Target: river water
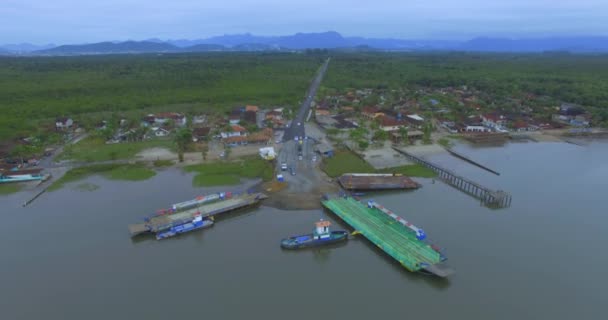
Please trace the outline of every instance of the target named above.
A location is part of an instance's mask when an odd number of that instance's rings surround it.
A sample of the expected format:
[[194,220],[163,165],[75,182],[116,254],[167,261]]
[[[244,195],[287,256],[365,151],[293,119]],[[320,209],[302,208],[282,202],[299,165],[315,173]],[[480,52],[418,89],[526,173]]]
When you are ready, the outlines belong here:
[[516,143],[497,148],[478,148],[462,145],[457,149],[502,174],[495,176],[447,155],[434,156],[430,159],[490,187],[512,192],[512,207],[505,209],[491,210],[481,206],[478,201],[438,181],[418,179],[424,185],[418,191],[375,194],[371,197],[424,229],[435,242],[446,249],[450,264],[457,272],[449,281],[407,272],[362,238],[356,238],[341,246],[298,252],[281,251],[279,241],[282,237],[311,231],[314,221],[321,217],[335,221],[335,217],[321,210],[301,211],[282,211],[266,207],[240,212],[219,219],[213,228],[162,241],[151,238],[135,241],[129,238],[127,226],[154,210],[214,189],[192,189],[190,176],[175,169],[162,170],[155,178],[144,182],[117,182],[94,176],[85,181],[101,187],[93,191],[78,191],[71,187],[43,195],[28,207],[22,209],[23,193],[1,197],[0,250],[2,254],[0,304],[3,319],[155,319],[196,318],[219,319],[306,319],[331,316],[346,319],[601,319],[605,309],[606,283],[603,272],[608,264],[608,219],[603,200],[608,194],[608,142],[593,142],[583,147],[564,143]]

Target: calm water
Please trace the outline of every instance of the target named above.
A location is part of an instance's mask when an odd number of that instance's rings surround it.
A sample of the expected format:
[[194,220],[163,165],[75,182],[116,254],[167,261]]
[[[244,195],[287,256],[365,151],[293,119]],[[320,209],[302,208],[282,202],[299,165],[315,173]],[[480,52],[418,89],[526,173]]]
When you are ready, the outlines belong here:
[[447,249],[450,264],[458,273],[448,281],[408,273],[362,239],[356,239],[336,248],[299,252],[281,251],[277,243],[283,236],[310,231],[314,221],[320,217],[335,219],[322,211],[281,211],[264,207],[220,219],[213,228],[165,241],[149,239],[134,242],[128,236],[127,225],[137,221],[144,215],[170,203],[190,198],[204,191],[192,189],[190,176],[172,169],[161,172],[154,179],[141,183],[108,181],[100,177],[92,177],[86,180],[101,187],[93,192],[79,191],[68,188],[44,195],[27,208],[21,208],[23,194],[1,197],[0,250],[2,254],[0,304],[3,319],[165,319],[179,317],[218,319],[266,318],[271,319],[309,319],[318,315],[333,315],[343,319],[401,319],[413,317],[421,319],[599,319],[604,312],[606,284],[604,272],[608,263],[608,220],[604,202],[608,194],[608,143],[595,142],[585,147],[554,143],[513,144],[500,148],[478,149],[460,145],[459,150],[502,173],[498,177],[448,156],[436,156],[433,160],[491,187],[509,191],[514,195],[512,208],[494,211],[479,206],[479,202],[441,183],[422,179],[423,189],[407,193],[375,194],[373,198],[424,228],[433,240]]

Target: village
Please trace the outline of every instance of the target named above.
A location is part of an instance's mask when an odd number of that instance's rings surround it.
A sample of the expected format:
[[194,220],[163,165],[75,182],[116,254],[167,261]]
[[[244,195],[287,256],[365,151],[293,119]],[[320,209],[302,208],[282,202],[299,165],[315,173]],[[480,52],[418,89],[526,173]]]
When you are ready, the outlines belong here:
[[[307,126],[314,125],[319,132],[315,138],[325,140],[314,149],[321,156],[331,156],[335,148],[346,149],[358,154],[377,169],[409,164],[390,149],[394,146],[409,148],[426,145],[426,151],[450,147],[455,139],[464,139],[474,143],[502,143],[510,139],[556,141],[556,135],[591,132],[592,119],[583,106],[567,103],[557,103],[549,98],[530,95],[505,101],[492,101],[490,96],[478,90],[464,86],[435,89],[425,88],[393,90],[365,88],[340,92],[323,88],[306,118]],[[5,175],[16,170],[42,170],[58,159],[92,163],[130,158],[139,161],[175,161],[191,163],[230,159],[258,155],[265,160],[274,160],[280,151],[283,131],[290,126],[294,115],[293,108],[287,107],[262,108],[254,105],[233,107],[229,112],[185,113],[170,111],[143,114],[139,117],[103,119],[93,124],[84,125],[70,116],[55,119],[53,134],[63,137],[54,145],[43,146],[38,153],[24,155],[14,152],[36,142],[34,137],[26,137],[0,146],[1,168]],[[137,152],[125,153],[110,151],[96,158],[86,147],[79,153],[73,150],[94,138],[107,146],[99,145],[90,147],[97,151],[116,145],[131,145],[146,142]]]

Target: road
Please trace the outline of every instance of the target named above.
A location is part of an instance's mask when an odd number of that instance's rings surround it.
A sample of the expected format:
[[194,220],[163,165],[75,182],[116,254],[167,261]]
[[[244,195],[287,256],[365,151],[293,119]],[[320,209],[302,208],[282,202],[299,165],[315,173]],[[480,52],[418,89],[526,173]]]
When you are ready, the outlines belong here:
[[283,141],[290,141],[294,139],[294,137],[305,137],[305,129],[303,124],[305,120],[306,116],[310,110],[311,105],[313,100],[316,95],[317,90],[326,72],[330,59],[329,57],[321,67],[316,77],[313,81],[308,91],[305,99],[301,105],[298,111],[289,128],[286,129],[283,137]]

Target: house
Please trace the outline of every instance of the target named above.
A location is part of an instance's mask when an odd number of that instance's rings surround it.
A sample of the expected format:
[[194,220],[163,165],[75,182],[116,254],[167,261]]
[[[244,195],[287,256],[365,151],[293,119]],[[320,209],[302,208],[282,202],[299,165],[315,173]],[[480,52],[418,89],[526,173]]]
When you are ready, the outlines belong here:
[[256,106],[251,105],[247,105],[245,109],[245,112],[251,111],[257,113],[259,110],[260,109]]
[[247,142],[251,144],[271,144],[272,142],[273,134],[273,130],[269,128],[266,128],[254,133],[253,133],[248,136],[247,137]]
[[201,115],[197,116],[194,116],[192,119],[192,123],[193,125],[200,124],[204,124],[206,121],[207,120],[205,115]]
[[562,115],[571,116],[576,116],[585,113],[585,109],[580,106],[574,104],[568,103],[562,103],[559,109],[559,113]]
[[379,125],[381,130],[389,132],[398,130],[406,124],[404,122],[395,118],[387,116],[383,116],[377,119],[381,120],[380,121]]
[[505,116],[493,113],[491,114],[485,114],[481,116],[482,122],[483,125],[489,128],[498,129],[498,128],[506,126],[507,120]]
[[247,145],[248,141],[246,136],[232,136],[224,139],[223,140],[224,145],[230,146],[233,147],[241,145]]
[[229,123],[233,125],[235,125],[239,124],[241,119],[240,114],[231,114],[229,117]]
[[489,128],[484,126],[480,126],[468,125],[464,128],[464,132],[471,132],[484,133],[493,131]]
[[367,106],[362,108],[361,114],[366,117],[370,119],[374,119],[378,117],[383,116],[386,114],[382,112],[381,112],[379,108],[374,106]]
[[272,120],[274,119],[279,120],[283,120],[283,115],[282,110],[278,111],[278,109],[276,109],[266,113],[265,116],[267,120]]
[[156,126],[166,124],[172,121],[177,126],[182,127],[186,125],[187,119],[185,115],[179,113],[171,112],[164,112],[166,113],[148,114],[142,118],[142,126]]
[[206,140],[209,135],[211,128],[207,127],[197,127],[199,128],[195,128],[192,130],[192,134],[193,142],[196,142]]
[[247,134],[246,129],[243,127],[239,125],[232,125],[230,126],[231,130],[229,131],[221,132],[220,134],[221,138],[225,139],[227,138],[239,136],[246,136]]
[[165,137],[169,135],[170,133],[171,132],[167,130],[160,127],[154,127],[153,126],[152,131],[156,137]]
[[315,116],[328,116],[330,115],[330,111],[326,108],[322,108],[318,107],[315,110]]
[[157,124],[165,124],[171,121],[173,121],[174,122],[176,126],[182,127],[186,125],[187,121],[187,120],[186,116],[180,113],[170,112],[166,112],[162,113],[158,113],[153,115],[154,117],[154,122]]
[[59,130],[66,130],[72,127],[73,123],[74,123],[72,119],[67,117],[63,117],[61,118],[57,118],[55,124],[56,129]]
[[253,111],[245,111],[243,118],[244,121],[251,124],[257,124],[257,112]]

